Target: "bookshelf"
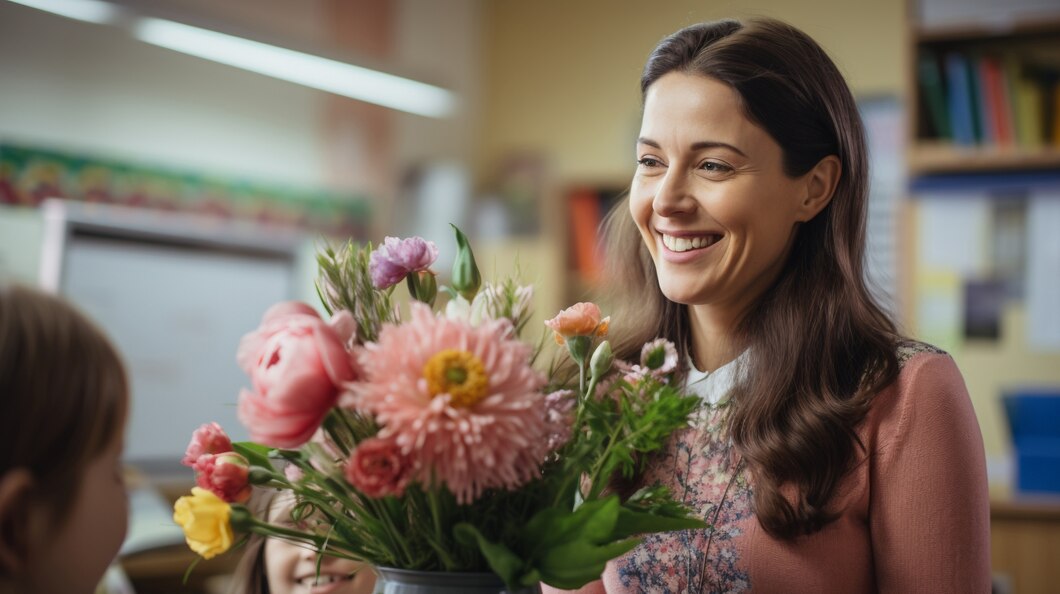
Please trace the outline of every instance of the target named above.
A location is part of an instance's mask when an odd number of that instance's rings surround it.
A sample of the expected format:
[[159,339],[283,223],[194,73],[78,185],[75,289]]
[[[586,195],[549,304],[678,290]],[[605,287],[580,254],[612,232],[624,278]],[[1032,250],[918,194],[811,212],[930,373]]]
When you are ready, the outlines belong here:
[[593,298],[600,287],[604,253],[601,243],[601,223],[609,211],[624,198],[629,186],[629,179],[616,179],[564,184],[563,198],[567,211],[565,237],[566,253],[565,257],[567,281],[564,298],[568,304]]
[[911,79],[909,171],[913,177],[930,174],[958,174],[1060,169],[1060,8],[1047,15],[970,18],[961,21],[928,25],[918,22],[917,15],[923,12],[914,9],[910,29],[911,46],[909,70]]

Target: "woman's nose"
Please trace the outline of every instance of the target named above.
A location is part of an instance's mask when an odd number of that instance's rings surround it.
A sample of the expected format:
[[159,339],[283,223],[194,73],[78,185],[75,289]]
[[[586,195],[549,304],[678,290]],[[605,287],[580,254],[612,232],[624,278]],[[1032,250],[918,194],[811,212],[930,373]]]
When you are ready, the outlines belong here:
[[687,173],[672,166],[665,174],[654,195],[652,205],[654,212],[660,216],[666,217],[689,212],[695,208],[696,202],[691,190]]

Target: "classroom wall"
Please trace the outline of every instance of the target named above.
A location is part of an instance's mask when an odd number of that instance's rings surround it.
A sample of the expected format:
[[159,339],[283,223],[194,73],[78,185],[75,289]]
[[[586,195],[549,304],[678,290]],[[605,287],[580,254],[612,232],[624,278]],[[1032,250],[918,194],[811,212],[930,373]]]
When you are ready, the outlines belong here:
[[477,171],[486,179],[497,158],[513,151],[540,151],[548,156],[558,178],[575,181],[625,180],[632,173],[633,141],[639,126],[639,75],[645,59],[659,39],[683,26],[717,18],[765,15],[783,19],[807,31],[830,52],[858,95],[899,94],[904,83],[904,1],[826,0],[818,2],[756,1],[751,2],[684,0],[650,3],[627,0],[537,1],[498,0],[484,3],[484,106]]

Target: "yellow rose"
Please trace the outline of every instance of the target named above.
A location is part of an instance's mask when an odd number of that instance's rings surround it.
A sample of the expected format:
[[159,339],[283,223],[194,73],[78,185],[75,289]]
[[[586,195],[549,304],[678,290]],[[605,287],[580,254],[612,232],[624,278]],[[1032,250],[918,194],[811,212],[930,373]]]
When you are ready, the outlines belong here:
[[231,508],[229,504],[206,489],[194,487],[191,495],[180,497],[174,504],[174,521],[183,528],[188,546],[205,559],[209,559],[228,550],[233,544],[233,533],[230,523]]

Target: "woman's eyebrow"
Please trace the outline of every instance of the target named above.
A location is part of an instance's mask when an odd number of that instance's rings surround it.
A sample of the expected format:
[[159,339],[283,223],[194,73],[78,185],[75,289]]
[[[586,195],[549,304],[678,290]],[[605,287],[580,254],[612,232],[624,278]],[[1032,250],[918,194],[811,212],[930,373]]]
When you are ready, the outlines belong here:
[[[696,151],[709,148],[724,148],[732,151],[743,157],[748,157],[745,153],[736,147],[727,143],[715,141],[699,141],[694,143],[690,147],[691,150]],[[649,138],[641,137],[637,141],[638,143],[650,146],[661,150],[661,145],[657,142]]]

